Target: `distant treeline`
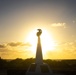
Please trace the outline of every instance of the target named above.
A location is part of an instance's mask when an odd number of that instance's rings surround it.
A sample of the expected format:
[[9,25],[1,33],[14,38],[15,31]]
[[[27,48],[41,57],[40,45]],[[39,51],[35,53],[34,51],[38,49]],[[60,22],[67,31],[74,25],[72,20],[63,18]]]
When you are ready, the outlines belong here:
[[[19,69],[23,70],[27,70],[27,68],[28,68],[30,64],[35,62],[35,59],[32,58],[23,60],[23,59],[18,58],[10,61],[5,60],[0,58],[0,70],[4,70],[13,69],[17,69],[21,70]],[[76,60],[53,60],[47,59],[49,60],[44,60],[44,63],[47,63],[50,67],[52,70],[67,70],[71,71],[73,71],[71,70],[76,71]]]

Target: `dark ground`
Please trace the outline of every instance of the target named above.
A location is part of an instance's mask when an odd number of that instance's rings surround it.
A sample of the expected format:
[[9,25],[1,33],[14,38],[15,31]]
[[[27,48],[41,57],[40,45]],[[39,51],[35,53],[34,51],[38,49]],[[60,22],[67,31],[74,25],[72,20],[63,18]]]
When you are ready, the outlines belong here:
[[[17,59],[9,61],[1,59],[0,60],[0,75],[6,75],[5,73],[7,73],[7,75],[21,75],[25,75],[26,72],[30,64],[35,62],[35,59],[30,58],[30,59],[23,60],[21,59]],[[76,75],[76,60],[44,60],[44,62],[48,64],[53,72],[54,74],[58,74],[69,75]]]

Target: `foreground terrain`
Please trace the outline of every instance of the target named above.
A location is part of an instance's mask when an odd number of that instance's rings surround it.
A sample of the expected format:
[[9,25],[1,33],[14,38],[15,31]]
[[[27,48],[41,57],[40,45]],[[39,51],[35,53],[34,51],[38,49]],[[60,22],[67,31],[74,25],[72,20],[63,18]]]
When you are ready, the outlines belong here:
[[[27,59],[25,60],[21,59],[17,58],[19,59],[9,60],[0,59],[0,75],[24,75],[26,72],[30,64],[35,62],[35,59],[29,58],[31,59]],[[49,60],[44,60],[44,62],[48,64],[55,75],[76,75],[76,60],[51,60],[47,59]]]

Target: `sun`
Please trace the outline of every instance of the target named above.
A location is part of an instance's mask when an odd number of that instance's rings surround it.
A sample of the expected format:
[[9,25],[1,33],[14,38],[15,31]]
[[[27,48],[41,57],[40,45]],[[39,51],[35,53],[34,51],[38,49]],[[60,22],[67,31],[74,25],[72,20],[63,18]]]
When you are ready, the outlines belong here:
[[[52,34],[49,34],[47,30],[43,29],[42,28],[42,33],[40,37],[41,39],[42,50],[43,54],[47,54],[45,53],[50,50],[51,51],[53,51],[54,50],[56,45],[54,40],[51,35]],[[32,31],[31,31],[27,37],[27,42],[28,42],[33,46],[29,49],[31,49],[33,53],[36,53],[37,42],[37,38],[38,39],[36,35],[37,31],[37,29],[36,29]]]

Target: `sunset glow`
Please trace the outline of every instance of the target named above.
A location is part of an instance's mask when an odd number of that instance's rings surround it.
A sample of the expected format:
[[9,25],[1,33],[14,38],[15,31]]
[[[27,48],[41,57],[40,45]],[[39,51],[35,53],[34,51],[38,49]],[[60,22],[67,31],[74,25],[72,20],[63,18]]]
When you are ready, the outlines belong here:
[[[46,30],[42,29],[41,41],[43,54],[46,54],[47,51],[53,51],[54,50],[56,45],[54,40],[52,36],[50,35],[52,34],[48,34],[50,33]],[[34,54],[36,53],[37,39],[38,39],[36,35],[37,31],[37,30],[38,29],[34,30],[31,32],[30,33],[29,35],[28,33],[27,42],[28,42],[32,45],[31,49]]]
[[32,0],[12,0],[12,2],[9,0],[1,0],[0,3],[1,3],[0,6],[1,7],[0,10],[0,57],[6,59],[7,59],[24,58],[22,59],[31,58],[35,58],[36,49],[37,45],[37,37],[38,39],[37,35],[36,37],[37,29],[42,29],[41,40],[42,49],[44,57],[42,58],[51,59],[76,59],[76,0]]

